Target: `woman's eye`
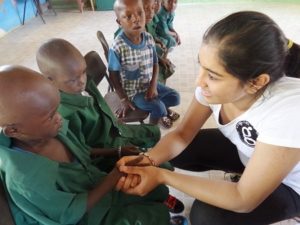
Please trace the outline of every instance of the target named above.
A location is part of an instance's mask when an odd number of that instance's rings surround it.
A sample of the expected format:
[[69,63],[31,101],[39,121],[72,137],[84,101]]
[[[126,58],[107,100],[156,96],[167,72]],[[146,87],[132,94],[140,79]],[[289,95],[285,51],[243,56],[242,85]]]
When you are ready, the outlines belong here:
[[208,73],[208,76],[210,80],[216,80],[216,79],[212,74]]

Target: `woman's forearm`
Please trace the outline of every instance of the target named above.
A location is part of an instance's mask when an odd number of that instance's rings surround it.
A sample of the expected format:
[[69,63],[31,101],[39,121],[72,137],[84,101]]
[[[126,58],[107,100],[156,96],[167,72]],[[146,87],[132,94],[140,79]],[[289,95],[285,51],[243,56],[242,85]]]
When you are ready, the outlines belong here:
[[171,171],[165,170],[162,169],[161,178],[161,182],[189,195],[199,200],[218,207],[237,212],[245,212],[249,211],[249,205],[247,201],[243,199],[241,194],[238,188],[238,183],[234,183],[222,180],[212,180],[208,178],[198,177],[176,173]]

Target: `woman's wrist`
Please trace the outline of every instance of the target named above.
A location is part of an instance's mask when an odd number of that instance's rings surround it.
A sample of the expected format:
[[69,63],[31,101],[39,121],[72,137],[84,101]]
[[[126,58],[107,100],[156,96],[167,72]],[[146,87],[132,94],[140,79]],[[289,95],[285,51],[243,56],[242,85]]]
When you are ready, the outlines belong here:
[[138,155],[141,155],[146,158],[147,158],[151,165],[153,166],[157,166],[157,165],[153,158],[146,152],[142,152]]

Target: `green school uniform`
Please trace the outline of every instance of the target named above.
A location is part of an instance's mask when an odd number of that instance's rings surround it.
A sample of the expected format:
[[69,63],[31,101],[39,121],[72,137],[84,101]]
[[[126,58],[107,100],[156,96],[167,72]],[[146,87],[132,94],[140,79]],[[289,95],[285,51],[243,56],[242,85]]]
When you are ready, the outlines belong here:
[[114,224],[137,225],[169,224],[169,215],[168,210],[162,203],[168,194],[168,189],[164,186],[160,186],[147,196],[143,197],[132,196],[117,192],[112,191],[107,194],[90,210],[86,213],[88,190],[91,189],[105,177],[106,173],[102,172],[92,165],[89,156],[89,150],[84,147],[70,131],[65,123],[57,138],[61,140],[69,149],[77,160],[71,163],[61,163],[49,159],[40,155],[22,150],[11,149],[11,138],[9,138],[0,133],[0,166],[1,178],[9,195],[9,199],[13,215],[16,225],[110,225]]
[[158,35],[163,39],[161,39],[167,47],[168,49],[172,47],[176,46],[176,39],[169,34],[170,29],[174,29],[173,26],[173,22],[175,15],[175,13],[173,12],[171,13],[167,11],[164,7],[161,7],[160,11],[157,14],[157,16],[159,20],[157,24],[157,31]]
[[61,91],[61,103],[58,110],[62,117],[70,121],[70,128],[82,143],[86,143],[89,147],[97,147],[101,148],[106,147],[115,147],[124,146],[130,144],[143,148],[153,147],[157,143],[160,138],[160,131],[158,127],[150,124],[133,125],[123,124],[119,122],[112,112],[100,93],[92,79],[87,82],[86,90],[91,96],[87,96],[68,94]]
[[[162,38],[162,37],[158,35],[157,31],[157,27],[159,22],[159,18],[155,15],[152,20],[152,21],[147,24],[146,25],[145,27],[147,32],[151,34],[154,39],[160,39],[165,45],[167,42],[168,41]],[[158,81],[163,84],[166,84],[166,80],[175,72],[172,72],[167,68],[160,64],[159,63],[159,68]],[[158,56],[161,57],[166,53],[161,47],[158,43],[154,46],[156,47],[156,51]]]

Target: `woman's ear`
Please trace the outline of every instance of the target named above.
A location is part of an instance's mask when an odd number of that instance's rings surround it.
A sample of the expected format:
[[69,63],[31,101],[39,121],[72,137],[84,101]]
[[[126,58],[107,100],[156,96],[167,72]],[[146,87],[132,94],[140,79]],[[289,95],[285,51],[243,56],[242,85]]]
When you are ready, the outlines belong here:
[[262,74],[257,77],[253,79],[248,82],[248,91],[250,94],[254,94],[260,91],[260,90],[264,90],[262,89],[267,86],[267,85],[270,81],[270,76],[267,74]]
[[16,137],[18,133],[18,129],[14,126],[16,125],[7,125],[2,128],[2,129],[5,136],[10,137]]

